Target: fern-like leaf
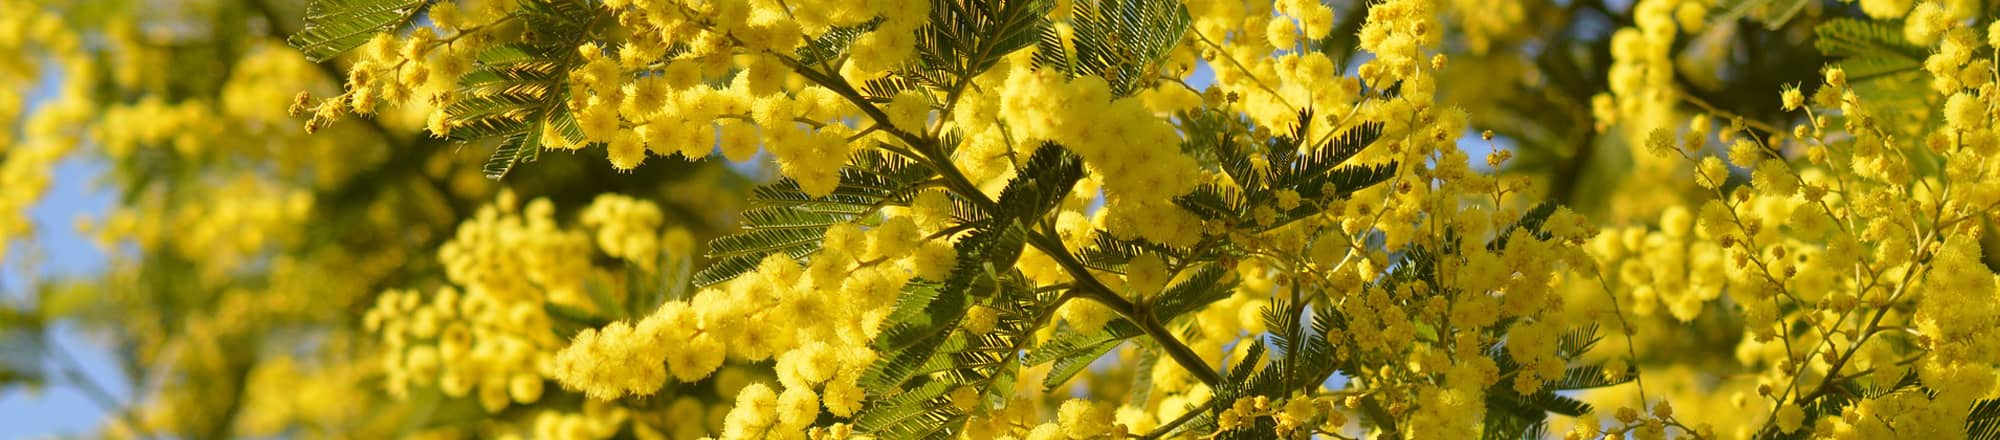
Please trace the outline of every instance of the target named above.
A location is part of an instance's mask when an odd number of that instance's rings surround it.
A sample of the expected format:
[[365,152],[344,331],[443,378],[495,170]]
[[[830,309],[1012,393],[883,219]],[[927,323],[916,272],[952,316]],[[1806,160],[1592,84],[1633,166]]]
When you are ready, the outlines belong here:
[[846,53],[848,48],[856,38],[876,28],[880,23],[880,19],[874,19],[860,25],[837,27],[828,30],[795,51],[795,56],[802,65],[815,65],[837,58]]
[[1972,402],[1972,412],[1966,413],[1966,438],[1973,440],[1995,440],[2000,437],[2000,398],[1987,398],[1978,402]]
[[1820,24],[1813,29],[1817,37],[1815,45],[1824,54],[1831,57],[1841,58],[1840,65],[1847,74],[1851,83],[1860,83],[1917,71],[1926,57],[1925,50],[1909,43],[1903,38],[1901,30],[1892,24],[1868,20],[1849,18],[1835,18]]
[[524,3],[515,13],[534,30],[515,43],[486,49],[479,54],[472,71],[460,77],[455,100],[444,109],[453,126],[448,136],[463,143],[497,137],[502,139],[481,169],[488,178],[499,180],[520,164],[536,161],[545,140],[570,145],[586,142],[579,125],[564,103],[567,98],[567,75],[582,59],[574,48],[587,39],[600,10],[588,0],[557,0]]
[[1628,366],[1626,370],[1617,374],[1608,374],[1601,365],[1586,365],[1566,369],[1561,377],[1555,380],[1544,383],[1544,387],[1549,389],[1565,391],[1596,388],[1619,385],[1633,381],[1637,376],[1637,369]]
[[1530,434],[1537,428],[1544,424],[1543,417],[1523,417],[1514,413],[1503,411],[1488,411],[1484,420],[1481,440],[1537,440],[1542,437]]
[[1166,0],[1107,0],[1100,2],[1077,2],[1073,7],[1071,25],[1074,32],[1066,46],[1062,35],[1052,27],[1041,30],[1037,61],[1039,65],[1056,67],[1073,76],[1095,76],[1107,79],[1115,96],[1127,96],[1147,84],[1140,83],[1173,48],[1177,46],[1192,22],[1183,2]]
[[930,22],[918,31],[917,53],[920,64],[911,71],[922,74],[949,73],[951,77],[918,76],[938,89],[949,89],[995,65],[1002,57],[1033,44],[1040,30],[1047,25],[1045,16],[1053,4],[1047,0],[932,0]]
[[1747,17],[1753,18],[1764,24],[1767,29],[1777,30],[1803,10],[1810,3],[1815,3],[1810,0],[1724,0],[1713,8],[1717,13],[1709,19],[1714,22],[1728,22]]
[[1529,231],[1531,236],[1538,240],[1548,240],[1553,236],[1542,228],[1545,222],[1560,206],[1550,201],[1543,201],[1524,213],[1522,217],[1498,233],[1488,244],[1487,250],[1495,252],[1505,249],[1515,230],[1522,229]]
[[854,426],[866,432],[872,432],[884,438],[921,438],[930,433],[940,429],[956,415],[946,395],[957,388],[956,384],[940,381],[926,384],[881,400],[867,407],[853,418]]
[[2000,399],[1985,399],[1976,402],[1966,417],[1965,431],[1969,440],[1993,440],[2000,439]]
[[1152,312],[1155,317],[1163,322],[1168,322],[1182,315],[1199,309],[1209,304],[1226,298],[1232,294],[1235,287],[1235,280],[1223,266],[1216,264],[1203,264],[1193,268],[1191,273],[1185,276],[1181,281],[1166,288],[1153,300]]
[[1588,352],[1598,342],[1603,339],[1599,332],[1599,324],[1593,323],[1573,328],[1559,337],[1557,343],[1558,355],[1565,359],[1574,359]]
[[1057,206],[1084,175],[1083,161],[1059,145],[1051,142],[1038,147],[1028,161],[1002,191],[998,201],[996,216],[999,221],[1009,221],[1019,219],[1032,223]]
[[1093,333],[1082,333],[1064,329],[1049,341],[1029,352],[1023,360],[1026,365],[1037,365],[1054,362],[1043,382],[1044,390],[1052,390],[1060,386],[1095,360],[1107,353],[1127,339],[1143,334],[1137,326],[1124,319],[1117,319],[1105,325],[1104,329]]
[[314,62],[321,62],[359,46],[381,32],[392,31],[409,23],[428,2],[424,0],[312,0],[307,7],[304,29],[289,38],[288,43]]
[[1591,405],[1547,390],[1524,396],[1514,392],[1511,386],[1499,386],[1489,390],[1486,400],[1490,411],[1496,409],[1515,412],[1524,416],[1532,414],[1535,419],[1540,420],[1542,411],[1569,416],[1580,416],[1592,411]]
[[825,232],[832,225],[853,221],[889,205],[907,205],[914,193],[934,172],[904,160],[870,150],[857,153],[840,172],[840,183],[831,194],[819,197],[808,195],[791,179],[752,189],[751,203],[756,207],[744,213],[743,232],[718,238],[710,243],[709,256],[713,262],[692,277],[696,286],[707,286],[726,281],[754,269],[767,256],[781,251],[797,259],[817,252]]

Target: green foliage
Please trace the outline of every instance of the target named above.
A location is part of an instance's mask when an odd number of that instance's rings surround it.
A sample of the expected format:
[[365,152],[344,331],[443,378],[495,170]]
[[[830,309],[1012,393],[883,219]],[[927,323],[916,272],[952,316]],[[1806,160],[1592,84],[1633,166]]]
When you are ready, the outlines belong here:
[[1030,221],[1037,220],[1058,206],[1084,174],[1083,161],[1065,148],[1052,142],[1046,142],[1037,148],[1014,179],[1001,192],[993,221],[1003,223],[1018,220]]
[[1815,1],[1809,0],[1722,0],[1711,10],[1716,11],[1709,21],[1717,23],[1729,22],[1748,17],[1753,18],[1769,29],[1777,30]]
[[[1038,290],[1012,267],[1032,234],[1046,233],[1047,218],[1083,176],[1083,163],[1060,145],[1048,144],[1038,149],[1004,189],[991,212],[969,216],[968,231],[956,244],[958,263],[947,280],[920,281],[912,286],[889,318],[875,344],[882,357],[863,375],[862,384],[871,396],[886,399],[854,418],[857,428],[888,438],[925,438],[947,432],[968,414],[968,409],[953,405],[947,394],[966,386],[976,391],[985,407],[1001,406],[1012,394],[1013,384],[1022,365],[1055,364],[1042,386],[1054,388],[1124,341],[1145,333],[1137,323],[1116,318],[1099,331],[1086,333],[1064,327],[1052,341],[1033,347],[1032,332],[1052,321],[1053,311],[1065,301],[1076,299],[1057,290]],[[1165,321],[1226,296],[1231,284],[1221,266],[1205,263],[1160,295],[1158,318]],[[963,317],[973,305],[993,309],[997,322],[992,331],[977,335],[961,330]]]
[[1035,36],[1047,26],[1046,14],[1053,5],[1049,0],[988,0],[982,1],[932,0],[929,24],[919,30],[917,49],[919,64],[907,70],[911,76],[939,89],[956,90],[960,84],[994,66],[1003,56],[1033,44]]
[[307,7],[305,28],[288,39],[289,43],[303,53],[310,60],[316,62],[324,61],[363,44],[380,32],[392,31],[410,23],[429,2],[428,0],[312,0]]
[[1819,51],[1827,56],[1841,58],[1837,65],[1846,71],[1850,82],[1858,85],[1874,81],[1918,72],[1926,55],[1925,49],[1908,43],[1904,38],[1900,29],[1884,22],[1847,18],[1837,18],[1823,22],[1814,28],[1817,39],[1815,44]]
[[1505,440],[1509,439],[1538,440],[1550,437],[1547,431],[1548,427],[1546,423],[1541,421],[1531,421],[1527,419],[1496,414],[1490,407],[1484,423],[1485,428],[1480,438],[1484,440]]
[[2000,439],[2000,399],[1986,399],[1976,402],[1968,414],[1966,420],[1966,432],[1968,440],[1991,440]]
[[1055,67],[1073,77],[1084,76],[1102,77],[1108,81],[1114,96],[1126,96],[1147,85],[1140,80],[1153,77],[1151,69],[1179,44],[1192,23],[1183,2],[1159,0],[1110,0],[1099,3],[1077,2],[1074,6],[1072,22],[1073,35],[1067,48],[1062,35],[1052,27],[1042,30],[1036,60],[1038,65]]
[[1152,315],[1161,320],[1170,322],[1186,313],[1197,310],[1211,303],[1227,298],[1236,286],[1236,281],[1222,264],[1207,263],[1194,266],[1184,280],[1166,288],[1150,304]]
[[35,387],[44,384],[48,379],[43,367],[44,337],[43,319],[33,310],[17,309],[9,305],[0,305],[0,388],[21,385]]
[[588,0],[564,0],[560,1],[522,3],[521,16],[529,30],[520,42],[490,49],[481,54],[473,72],[461,78],[460,96],[445,112],[458,125],[451,132],[452,139],[468,141],[499,137],[501,141],[483,167],[484,174],[493,180],[504,177],[516,164],[537,160],[545,130],[572,144],[585,142],[580,127],[564,103],[568,97],[567,73],[582,62],[582,56],[575,48],[592,36],[592,28],[602,11]]
[[1026,355],[1024,361],[1030,366],[1053,362],[1054,364],[1042,384],[1045,390],[1053,390],[1061,386],[1095,360],[1108,353],[1126,340],[1144,334],[1130,320],[1118,319],[1110,322],[1097,332],[1086,333],[1070,328],[1059,329],[1054,337]]
[[[1120,318],[1113,320],[1096,332],[1082,332],[1066,327],[1058,329],[1052,338],[1026,355],[1023,361],[1031,366],[1052,363],[1051,372],[1046,376],[1042,385],[1047,390],[1052,390],[1062,385],[1088,365],[1129,339],[1142,335],[1143,331],[1129,320]],[[1227,297],[1234,287],[1234,282],[1219,265],[1203,264],[1182,281],[1167,288],[1154,300],[1151,310],[1155,318],[1165,322],[1172,322],[1186,312]]]
[[808,196],[794,180],[789,179],[754,189],[750,200],[754,207],[743,213],[743,231],[715,239],[709,245],[710,264],[693,276],[695,286],[707,286],[726,281],[754,269],[768,255],[782,251],[796,258],[810,255],[818,250],[826,230],[833,225],[857,220],[871,215],[884,206],[907,205],[911,197],[934,175],[934,171],[901,158],[871,150],[857,153],[840,172],[840,183],[831,195],[820,197]]
[[876,28],[881,21],[877,19],[859,25],[838,27],[831,29],[810,41],[795,51],[794,55],[800,64],[807,65],[818,65],[835,59],[846,53],[848,48],[856,38]]
[[[1356,191],[1384,182],[1395,175],[1396,164],[1346,165],[1347,161],[1381,137],[1382,123],[1364,122],[1316,142],[1309,140],[1309,127],[1315,120],[1311,110],[1301,112],[1293,133],[1274,137],[1260,144],[1242,141],[1250,136],[1247,123],[1235,116],[1212,111],[1182,114],[1190,133],[1185,149],[1208,154],[1238,187],[1234,189],[1208,183],[1177,200],[1182,207],[1208,218],[1223,219],[1233,224],[1255,224],[1260,231],[1268,231],[1321,212],[1323,202],[1344,198]],[[1293,191],[1305,202],[1293,209],[1278,211],[1272,224],[1259,224],[1252,211],[1259,206],[1275,206],[1280,191]],[[1265,166],[1255,165],[1261,159]]]
[[[885,324],[906,329],[932,327],[940,330],[921,335],[916,341],[890,350],[862,375],[862,384],[872,398],[884,399],[853,417],[856,428],[890,439],[939,438],[959,426],[972,411],[1000,406],[1011,397],[1022,363],[1021,354],[1034,340],[1032,333],[1050,321],[1057,301],[1055,292],[1037,292],[1018,271],[1011,271],[997,279],[996,295],[982,299],[932,290],[915,296],[936,295],[940,298],[902,302]],[[973,300],[996,311],[995,328],[981,335],[957,329],[966,308]],[[958,408],[947,394],[968,386],[977,394],[974,408]],[[958,313],[944,317],[932,315],[954,310]]]

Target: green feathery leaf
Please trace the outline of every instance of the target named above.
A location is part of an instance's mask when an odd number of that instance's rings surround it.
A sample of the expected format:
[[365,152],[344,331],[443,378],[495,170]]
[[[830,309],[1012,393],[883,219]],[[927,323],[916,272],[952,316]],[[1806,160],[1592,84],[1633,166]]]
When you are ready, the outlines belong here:
[[1966,430],[1967,438],[1971,440],[1991,440],[2000,439],[2000,399],[1985,399],[1976,401],[1966,418]]
[[1152,301],[1152,312],[1155,317],[1163,322],[1169,322],[1182,315],[1199,309],[1211,303],[1227,298],[1233,293],[1236,283],[1229,270],[1218,264],[1201,264],[1191,269],[1191,273],[1185,276],[1181,281],[1166,288]]
[[1056,335],[1027,354],[1022,362],[1032,366],[1055,362],[1043,383],[1044,389],[1053,389],[1062,385],[1091,362],[1107,353],[1125,340],[1144,334],[1136,325],[1126,319],[1115,319],[1096,332],[1085,333],[1066,328],[1059,330]]
[[1764,24],[1767,29],[1777,30],[1803,10],[1809,3],[1816,3],[1810,0],[1723,0],[1710,10],[1717,11],[1709,20],[1713,23],[1722,23],[1731,22],[1746,17],[1750,17]]
[[840,183],[831,195],[819,197],[808,196],[794,180],[789,179],[752,189],[751,203],[756,206],[744,213],[743,232],[711,240],[709,255],[713,262],[692,277],[696,286],[707,286],[729,280],[754,269],[768,255],[782,251],[795,258],[802,258],[818,251],[825,232],[831,226],[860,219],[885,206],[906,205],[923,183],[933,175],[932,170],[874,150],[858,152],[840,172]]
[[835,59],[846,53],[849,47],[855,39],[864,34],[875,29],[882,21],[878,18],[858,25],[837,27],[828,30],[795,51],[795,56],[800,64],[811,66]]
[[1158,63],[1179,44],[1192,22],[1184,4],[1179,1],[1157,0],[1107,0],[1100,2],[1075,2],[1070,22],[1073,32],[1065,45],[1064,36],[1053,26],[1040,31],[1036,60],[1039,65],[1055,67],[1073,77],[1094,76],[1107,79],[1114,96],[1127,96],[1150,84],[1143,83],[1157,67]]
[[997,202],[998,206],[995,216],[1002,221],[1021,220],[1031,223],[1038,220],[1045,214],[1058,206],[1084,174],[1083,162],[1065,148],[1048,141],[1035,151],[1028,161],[1002,191]]
[[382,32],[395,30],[409,23],[428,2],[424,0],[312,0],[307,7],[304,29],[289,38],[288,43],[314,62],[321,62],[359,46]]
[[[1005,56],[1033,44],[1036,36],[1047,24],[1046,16],[1053,4],[1047,0],[932,0],[929,23],[918,31],[917,57],[920,63],[911,71],[930,74],[918,76],[935,88],[949,90],[956,86],[953,82],[969,80],[995,65]],[[934,76],[940,73],[949,73],[952,78]]]
[[516,13],[533,30],[516,43],[486,49],[478,55],[473,70],[460,77],[455,99],[444,110],[450,125],[449,138],[464,142],[498,137],[502,139],[481,170],[490,179],[501,179],[519,164],[537,161],[545,137],[567,145],[578,145],[586,142],[579,125],[564,103],[568,97],[567,74],[583,60],[575,48],[592,36],[590,30],[600,10],[588,0],[525,2]]
[[1830,57],[1840,58],[1839,64],[1848,76],[1850,83],[1858,84],[1919,71],[1927,54],[1925,49],[1908,43],[1897,24],[1850,18],[1834,18],[1818,25],[1813,29],[1817,37],[1815,44],[1820,52]]

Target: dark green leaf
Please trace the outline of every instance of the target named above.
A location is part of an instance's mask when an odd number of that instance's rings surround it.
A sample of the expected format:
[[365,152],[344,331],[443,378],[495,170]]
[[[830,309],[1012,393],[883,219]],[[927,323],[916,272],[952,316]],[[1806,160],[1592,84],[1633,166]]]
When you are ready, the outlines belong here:
[[1564,391],[1597,388],[1618,385],[1633,381],[1637,376],[1637,369],[1629,366],[1625,371],[1618,374],[1616,379],[1610,378],[1603,367],[1599,365],[1586,365],[1566,369],[1560,378],[1545,383],[1544,388]]
[[853,41],[861,35],[876,28],[881,21],[877,19],[860,25],[839,27],[832,28],[810,41],[804,46],[795,51],[795,55],[799,63],[805,65],[816,65],[839,57],[845,53]]
[[1169,322],[1183,314],[1196,310],[1209,304],[1226,298],[1232,294],[1235,284],[1234,278],[1229,276],[1229,271],[1217,264],[1204,264],[1193,268],[1193,272],[1180,281],[1165,289],[1155,298],[1152,308],[1154,316],[1163,322]]
[[944,427],[958,415],[946,396],[960,385],[948,382],[936,381],[894,395],[870,405],[854,417],[855,427],[865,432],[873,433],[883,438],[921,438]]
[[1985,440],[2000,439],[2000,399],[1985,399],[1976,401],[1966,418],[1966,427],[1967,438],[1971,440]]
[[1058,206],[1084,174],[1082,161],[1060,145],[1050,142],[1038,147],[1028,161],[1002,191],[998,200],[997,218],[1004,222],[1019,219],[1029,223],[1039,220],[1044,214]]
[[1106,324],[1104,329],[1091,333],[1081,333],[1063,329],[1049,341],[1029,352],[1023,359],[1023,364],[1032,365],[1054,362],[1042,385],[1048,391],[1059,387],[1095,360],[1115,348],[1125,340],[1143,334],[1137,326],[1124,319],[1118,319]]

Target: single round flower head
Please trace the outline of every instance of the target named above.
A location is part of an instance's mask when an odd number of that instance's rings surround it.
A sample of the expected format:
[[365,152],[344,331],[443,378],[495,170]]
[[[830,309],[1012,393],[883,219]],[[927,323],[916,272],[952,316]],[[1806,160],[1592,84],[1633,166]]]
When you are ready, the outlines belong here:
[[1788,88],[1782,92],[1782,105],[1785,110],[1797,110],[1803,106],[1805,99],[1801,91],[1796,88]]
[[619,130],[607,145],[607,157],[614,168],[620,171],[629,171],[637,167],[645,160],[647,152],[646,148],[640,140],[638,132],[631,130]]

